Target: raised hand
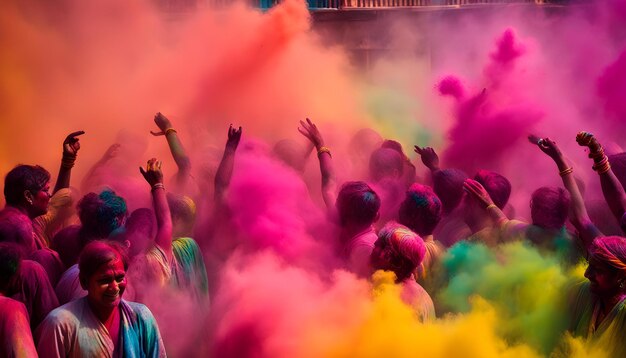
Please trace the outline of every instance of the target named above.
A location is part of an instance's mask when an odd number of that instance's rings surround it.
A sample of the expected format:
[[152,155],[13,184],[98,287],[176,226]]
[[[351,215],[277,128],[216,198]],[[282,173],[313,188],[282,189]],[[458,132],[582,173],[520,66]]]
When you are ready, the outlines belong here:
[[86,132],[82,131],[75,131],[77,132],[70,133],[65,139],[63,143],[63,155],[71,156],[75,157],[80,149],[80,144],[78,136],[82,135]]
[[560,150],[555,141],[554,141],[547,137],[548,138],[538,139],[538,140],[536,144],[542,151],[553,159],[555,160],[561,158],[562,154]]
[[105,151],[105,152],[101,160],[106,161],[108,161],[114,158],[119,154],[119,150],[121,146],[121,144],[116,143],[112,145]]
[[322,136],[319,130],[315,124],[308,118],[306,118],[306,122],[301,120],[300,119],[300,123],[301,127],[298,127],[298,131],[303,135],[319,150],[320,147],[324,146],[324,141]]
[[172,125],[168,118],[164,116],[161,112],[159,112],[155,115],[154,120],[155,124],[159,127],[160,131],[161,132],[158,132],[150,131],[151,134],[155,136],[162,136],[167,134],[168,129],[172,129]]
[[431,170],[435,170],[439,169],[439,158],[433,148],[429,147],[420,147],[415,144],[414,151],[420,156],[422,161],[425,166]]
[[239,144],[241,137],[242,132],[242,128],[241,126],[237,129],[233,129],[232,123],[229,127],[228,132],[228,139],[226,144],[226,148],[233,150],[236,150]]
[[147,161],[147,165],[145,171],[141,166],[139,169],[144,178],[150,185],[153,189],[157,183],[162,185],[163,181],[163,174],[161,168],[162,162],[157,160],[156,158],[152,158]]
[[582,131],[577,134],[576,139],[577,143],[581,146],[585,146],[589,147],[590,151],[590,157],[593,157],[592,154],[599,152],[602,148],[600,144],[597,140],[592,133],[583,131]]
[[466,179],[464,183],[463,188],[467,193],[471,195],[477,199],[482,203],[483,203],[486,208],[494,204],[489,194],[479,182],[472,179]]

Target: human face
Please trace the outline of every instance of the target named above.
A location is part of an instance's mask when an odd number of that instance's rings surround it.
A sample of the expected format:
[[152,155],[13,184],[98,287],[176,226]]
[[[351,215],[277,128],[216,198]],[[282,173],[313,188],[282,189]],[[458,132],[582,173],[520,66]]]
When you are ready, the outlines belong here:
[[118,306],[120,302],[126,286],[126,279],[124,266],[121,259],[118,258],[99,267],[95,273],[89,277],[87,284],[88,298],[90,302],[95,308],[104,310],[114,308]]
[[619,271],[592,257],[589,262],[589,265],[584,275],[590,282],[590,289],[592,293],[601,296],[612,296],[620,291],[619,285],[623,278],[619,275]]
[[48,209],[48,205],[51,197],[50,190],[50,184],[51,183],[47,182],[42,189],[36,192],[32,192],[32,203],[30,212],[30,216],[35,217],[46,214]]

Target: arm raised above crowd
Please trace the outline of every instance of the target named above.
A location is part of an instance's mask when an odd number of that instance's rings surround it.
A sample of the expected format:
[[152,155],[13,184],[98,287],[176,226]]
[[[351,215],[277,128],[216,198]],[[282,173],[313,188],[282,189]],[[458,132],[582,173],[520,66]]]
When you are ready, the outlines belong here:
[[440,169],[439,164],[439,158],[437,154],[432,147],[420,147],[415,144],[414,150],[420,157],[423,163],[430,171],[434,173]]
[[77,131],[69,134],[65,139],[63,143],[63,155],[57,179],[53,192],[53,194],[62,189],[70,187],[71,170],[74,165],[80,147],[79,136],[85,133],[84,131]]
[[606,156],[602,147],[593,134],[586,132],[580,132],[576,138],[578,145],[589,147],[589,157],[594,160],[594,164],[593,168],[599,175],[603,194],[606,201],[612,212],[617,219],[624,230],[623,217],[626,210],[626,194],[624,189],[612,170],[607,156]]
[[233,171],[235,154],[241,138],[242,132],[242,126],[235,130],[231,124],[228,130],[228,138],[225,147],[222,159],[218,167],[215,177],[215,201],[221,203],[224,201],[227,190],[231,180]]
[[155,115],[154,120],[155,124],[159,127],[160,131],[158,132],[151,131],[152,136],[165,136],[173,158],[178,168],[176,179],[177,185],[184,190],[191,172],[191,162],[176,131],[173,127],[171,121],[160,112]]
[[328,210],[334,210],[334,207],[336,199],[336,182],[334,168],[332,164],[332,157],[329,148],[325,147],[324,139],[316,125],[308,118],[306,118],[306,122],[301,120],[298,131],[308,139],[317,150],[320,168],[322,183],[322,196]]
[[142,175],[151,187],[154,208],[156,216],[158,229],[155,239],[155,243],[165,252],[167,259],[171,261],[172,257],[172,240],[173,226],[169,206],[167,201],[165,189],[163,183],[163,174],[161,170],[162,163],[154,158],[147,161],[147,166],[145,170],[141,167],[139,168]]
[[530,140],[534,143],[547,155],[554,161],[558,169],[564,185],[570,194],[571,200],[570,220],[578,231],[584,247],[587,249],[595,237],[602,235],[590,218],[586,209],[584,201],[581,193],[572,173],[573,169],[566,158],[560,150],[555,141],[548,138],[541,139],[537,138],[536,140]]

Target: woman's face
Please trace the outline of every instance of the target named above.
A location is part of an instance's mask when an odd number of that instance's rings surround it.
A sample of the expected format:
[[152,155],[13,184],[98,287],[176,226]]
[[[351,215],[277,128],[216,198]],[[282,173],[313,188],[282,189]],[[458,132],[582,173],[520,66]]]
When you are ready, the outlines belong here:
[[126,279],[124,266],[121,258],[116,259],[100,266],[96,272],[90,276],[87,285],[88,297],[91,303],[97,307],[105,309],[116,307],[120,302],[126,286]]
[[621,276],[619,271],[597,260],[592,257],[589,262],[589,266],[585,272],[585,276],[590,282],[590,290],[595,294],[602,296],[608,296],[616,294],[621,290],[619,286],[624,278]]

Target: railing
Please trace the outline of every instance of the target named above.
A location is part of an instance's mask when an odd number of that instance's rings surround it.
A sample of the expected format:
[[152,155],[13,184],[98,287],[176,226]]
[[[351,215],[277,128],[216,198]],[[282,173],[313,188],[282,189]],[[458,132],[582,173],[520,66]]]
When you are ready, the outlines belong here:
[[[329,9],[348,9],[371,8],[386,8],[409,7],[459,7],[469,5],[509,4],[542,4],[552,2],[549,0],[307,0],[308,6],[310,10]],[[257,6],[262,9],[268,9],[280,2],[280,0],[252,0],[253,6]]]

